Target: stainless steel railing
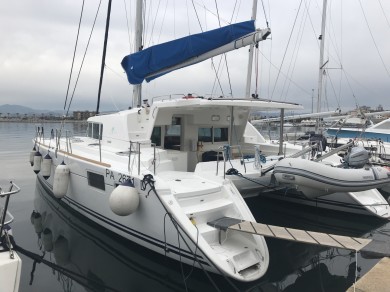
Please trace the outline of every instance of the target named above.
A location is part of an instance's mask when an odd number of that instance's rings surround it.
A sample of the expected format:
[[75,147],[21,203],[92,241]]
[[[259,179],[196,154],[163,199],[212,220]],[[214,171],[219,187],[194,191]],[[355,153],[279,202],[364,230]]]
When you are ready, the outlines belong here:
[[[15,184],[11,181],[10,184],[8,191],[4,191],[0,186],[0,198],[4,198],[5,196],[5,202],[3,207],[0,206],[0,234],[1,235],[3,231],[4,226],[11,223],[14,219],[14,217],[8,211],[8,207],[11,194],[12,195],[19,192],[20,188]],[[9,218],[7,222],[6,220],[7,214]]]
[[[153,157],[152,161],[153,169],[153,173],[155,176],[156,172],[156,145],[155,143],[143,142],[136,142],[130,141],[129,153],[128,158],[128,172],[131,174],[133,171],[133,166],[136,161],[137,163],[137,172],[139,176],[141,172],[141,145],[147,145],[153,147]],[[133,154],[133,159],[132,157]]]

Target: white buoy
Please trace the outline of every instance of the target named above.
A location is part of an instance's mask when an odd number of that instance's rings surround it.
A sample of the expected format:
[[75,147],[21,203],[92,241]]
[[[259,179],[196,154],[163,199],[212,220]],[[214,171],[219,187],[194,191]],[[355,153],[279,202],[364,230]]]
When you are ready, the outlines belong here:
[[61,235],[56,239],[56,240],[53,247],[53,251],[56,262],[58,265],[63,266],[69,264],[70,256],[69,248],[69,244],[67,239]]
[[51,168],[52,160],[48,152],[43,159],[42,161],[41,168],[41,174],[46,180],[50,177],[51,173]]
[[42,235],[42,239],[43,247],[45,251],[50,252],[53,250],[53,236],[51,230],[49,228],[45,228],[43,231]]
[[37,174],[40,172],[41,168],[42,156],[39,151],[36,151],[34,157],[33,167],[33,171]]
[[115,188],[112,192],[109,199],[109,204],[112,211],[116,214],[120,216],[126,216],[131,214],[136,211],[139,205],[139,196],[138,192],[133,183],[129,179],[123,183]]
[[30,155],[29,160],[32,167],[34,164],[34,158],[36,151],[35,145],[31,151],[30,150]]
[[60,198],[61,198],[65,196],[67,192],[69,181],[70,170],[68,166],[63,162],[61,164],[56,167],[54,175],[53,184],[53,193],[55,197]]
[[43,229],[42,222],[42,217],[40,213],[39,212],[35,212],[34,214],[33,221],[34,229],[37,234],[41,234]]

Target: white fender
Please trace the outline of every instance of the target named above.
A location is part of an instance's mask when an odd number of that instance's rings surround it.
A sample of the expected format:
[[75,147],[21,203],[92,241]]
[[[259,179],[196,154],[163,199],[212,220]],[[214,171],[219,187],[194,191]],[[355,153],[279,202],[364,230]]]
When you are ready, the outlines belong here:
[[115,188],[112,192],[109,199],[109,204],[112,211],[116,214],[120,216],[126,216],[131,214],[135,212],[139,205],[139,196],[138,192],[133,183],[129,179],[123,183]]
[[34,156],[33,163],[33,170],[37,175],[40,172],[41,168],[42,156],[39,151],[36,151]]
[[41,174],[46,180],[50,177],[51,173],[51,168],[52,160],[48,152],[43,159],[41,166]]
[[32,150],[31,149],[29,159],[31,166],[35,165],[34,164],[34,156],[36,152],[36,150],[35,145]]
[[45,228],[43,231],[42,235],[42,239],[43,247],[45,251],[50,252],[53,250],[53,237],[52,232],[49,228]]
[[69,247],[68,240],[64,237],[61,234],[56,240],[53,247],[53,251],[55,259],[57,264],[61,266],[64,266],[68,264],[70,259]]
[[35,212],[33,215],[33,219],[32,217],[35,232],[38,234],[42,233],[43,228],[42,223],[42,217],[40,213],[39,212]]
[[60,198],[64,197],[66,195],[68,187],[69,182],[70,170],[68,166],[63,162],[61,164],[56,167],[53,180],[53,193],[55,197]]

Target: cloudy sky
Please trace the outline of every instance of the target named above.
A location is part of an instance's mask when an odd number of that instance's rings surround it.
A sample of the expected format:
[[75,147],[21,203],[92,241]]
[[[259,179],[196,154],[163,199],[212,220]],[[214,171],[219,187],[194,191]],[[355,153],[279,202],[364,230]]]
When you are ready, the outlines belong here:
[[[81,9],[82,1],[68,0],[10,1],[0,0],[0,33],[2,37],[0,48],[0,104],[17,104],[39,109],[63,109],[65,101]],[[336,108],[351,109],[358,105],[367,105],[375,108],[380,104],[390,110],[390,2],[383,0],[328,0],[326,42],[325,47],[326,75],[324,79],[324,95],[322,109],[331,110]],[[318,37],[320,33],[322,4],[321,0],[265,0],[258,3],[256,27],[264,29],[267,20],[272,32],[271,38],[259,44],[259,51],[252,77],[252,92],[257,91],[261,98],[302,103],[308,112],[315,103],[318,85],[319,47]],[[248,20],[251,15],[252,1],[176,0],[146,0],[144,47],[234,22]],[[143,86],[143,98],[172,94],[192,93],[202,95],[244,97],[247,61],[247,49],[244,48],[213,59],[166,75]],[[124,0],[113,0],[101,110],[124,109],[132,104],[132,86],[128,84],[120,63],[123,57],[133,50],[134,1]],[[85,109],[94,110],[96,105],[107,1],[102,0],[95,27],[72,102],[71,110]],[[99,0],[85,0],[84,11],[68,101],[71,96],[98,6]],[[219,86],[212,64],[219,69]]]

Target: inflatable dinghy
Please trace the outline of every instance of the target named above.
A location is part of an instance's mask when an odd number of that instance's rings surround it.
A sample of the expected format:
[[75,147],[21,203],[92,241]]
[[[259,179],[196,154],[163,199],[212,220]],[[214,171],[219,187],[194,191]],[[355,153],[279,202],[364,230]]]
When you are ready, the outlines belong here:
[[321,163],[303,159],[295,158],[285,158],[277,163],[273,172],[274,177],[278,183],[293,187],[297,190],[302,192],[306,197],[313,198],[337,192],[358,192],[382,187],[390,183],[390,171],[385,168],[376,166],[357,169],[332,167]]

